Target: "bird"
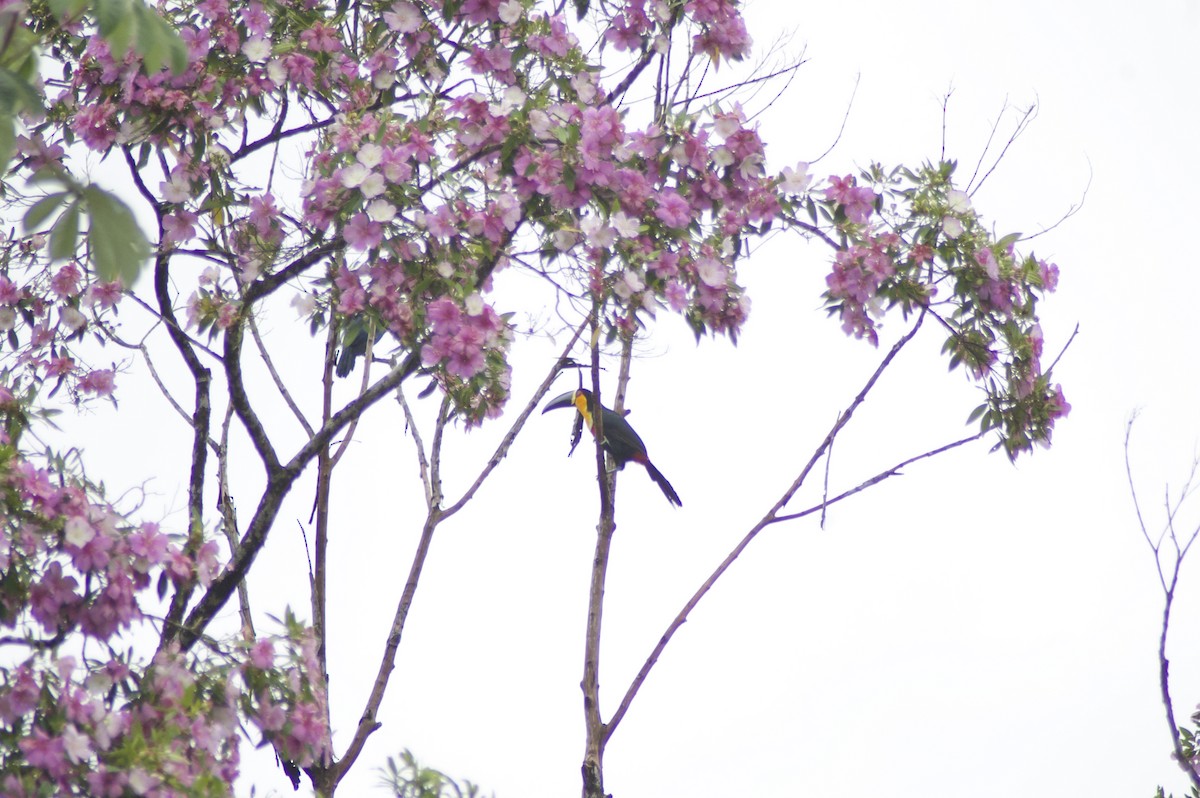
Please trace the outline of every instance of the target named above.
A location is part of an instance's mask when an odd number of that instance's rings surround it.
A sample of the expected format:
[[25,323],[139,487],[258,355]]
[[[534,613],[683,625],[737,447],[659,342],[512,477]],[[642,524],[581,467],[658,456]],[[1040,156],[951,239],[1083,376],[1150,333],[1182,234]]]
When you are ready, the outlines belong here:
[[[619,471],[629,460],[643,465],[652,480],[657,484],[672,505],[682,507],[682,501],[670,483],[648,458],[646,445],[623,416],[600,404],[603,437],[602,446],[612,459]],[[553,409],[574,408],[578,411],[576,429],[571,448],[573,452],[579,438],[579,424],[584,422],[595,437],[594,416],[597,403],[591,391],[580,388],[565,393],[550,401],[543,410],[543,414]]]

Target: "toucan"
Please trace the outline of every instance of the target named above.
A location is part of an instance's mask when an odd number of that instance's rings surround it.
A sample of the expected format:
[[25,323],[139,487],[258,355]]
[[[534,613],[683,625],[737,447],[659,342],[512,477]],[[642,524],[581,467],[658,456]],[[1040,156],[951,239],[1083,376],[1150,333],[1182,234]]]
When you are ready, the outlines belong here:
[[[603,449],[612,457],[617,469],[622,469],[627,462],[634,461],[644,466],[652,480],[659,486],[670,503],[675,506],[683,506],[677,493],[665,477],[649,460],[645,444],[623,416],[608,408],[601,405],[602,419]],[[573,407],[578,411],[575,433],[572,440],[572,452],[578,442],[580,433],[579,424],[585,423],[594,436],[596,432],[593,422],[596,402],[591,391],[581,388],[557,396],[545,406],[543,413],[556,409]]]

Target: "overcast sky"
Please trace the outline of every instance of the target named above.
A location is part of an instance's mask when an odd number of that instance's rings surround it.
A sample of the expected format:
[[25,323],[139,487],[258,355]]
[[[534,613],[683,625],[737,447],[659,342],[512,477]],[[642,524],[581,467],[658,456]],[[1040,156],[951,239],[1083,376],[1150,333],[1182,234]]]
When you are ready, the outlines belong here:
[[[1047,351],[1058,352],[1078,323],[1080,332],[1055,372],[1074,410],[1056,431],[1054,447],[1012,464],[982,444],[943,455],[830,510],[824,531],[813,518],[768,529],[753,543],[672,642],[607,749],[606,788],[619,798],[687,796],[1150,796],[1158,783],[1182,793],[1158,696],[1156,646],[1162,596],[1125,487],[1121,445],[1127,416],[1141,407],[1133,459],[1155,525],[1164,481],[1178,486],[1198,446],[1200,398],[1195,347],[1197,158],[1200,14],[1195,3],[897,2],[814,3],[758,0],[748,7],[749,30],[761,46],[787,31],[808,60],[791,87],[760,119],[773,169],[815,158],[833,142],[852,94],[854,103],[838,146],[813,172],[843,174],[875,160],[913,165],[940,156],[943,95],[952,90],[946,121],[947,152],[968,178],[998,115],[1037,103],[1037,118],[973,200],[998,233],[1039,231],[1083,201],[1081,210],[1032,246],[1062,269],[1060,289],[1042,308]],[[578,793],[583,731],[580,673],[597,501],[590,454],[566,459],[570,418],[562,413],[538,417],[474,505],[439,531],[414,607],[381,723],[343,794],[369,795],[385,756],[408,746],[425,762],[508,798],[557,798]],[[605,718],[682,603],[790,482],[883,353],[843,335],[819,308],[829,252],[793,235],[768,241],[742,268],[755,305],[740,343],[694,341],[682,323],[664,318],[641,348],[629,394],[630,419],[685,502],[675,510],[636,466],[621,476],[617,532],[608,584],[601,686]],[[360,427],[334,500],[364,509],[335,530],[331,558],[330,657],[335,727],[346,734],[356,724],[421,524],[415,460],[394,409]],[[928,328],[897,362],[833,452],[830,491],[852,486],[894,462],[962,436],[978,393],[939,358],[941,335]],[[250,589],[266,611],[305,601],[304,552],[294,534],[267,547]],[[1199,567],[1186,570],[1172,652],[1180,718],[1200,700],[1200,646],[1183,636],[1200,622]],[[503,430],[496,426],[450,441],[447,492],[459,496]],[[554,349],[546,342],[518,348],[514,373],[514,409],[540,379]],[[292,792],[274,766],[251,765],[258,792]],[[288,518],[306,519],[312,493],[299,490]],[[800,510],[820,499],[814,483],[794,503]],[[167,505],[182,507],[182,492],[160,484]],[[126,395],[122,409],[143,413],[139,399]],[[903,330],[898,319],[885,326],[885,341]],[[97,460],[108,430],[94,429]],[[396,498],[381,516],[379,496]]]

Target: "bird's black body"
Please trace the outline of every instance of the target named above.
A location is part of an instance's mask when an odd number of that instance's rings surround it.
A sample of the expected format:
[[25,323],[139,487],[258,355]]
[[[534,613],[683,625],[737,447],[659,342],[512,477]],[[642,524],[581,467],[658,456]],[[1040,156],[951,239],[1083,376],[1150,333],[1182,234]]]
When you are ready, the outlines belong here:
[[[675,490],[662,474],[649,460],[644,442],[622,415],[601,405],[602,446],[620,470],[627,462],[634,461],[644,466],[652,480],[656,482],[670,503],[676,506],[682,506],[682,502]],[[580,388],[557,397],[545,406],[543,413],[553,409],[573,407],[578,411],[577,424],[585,423],[592,434],[596,434],[594,419],[596,404],[594,396],[590,391]],[[572,452],[578,440],[578,430],[572,444]]]

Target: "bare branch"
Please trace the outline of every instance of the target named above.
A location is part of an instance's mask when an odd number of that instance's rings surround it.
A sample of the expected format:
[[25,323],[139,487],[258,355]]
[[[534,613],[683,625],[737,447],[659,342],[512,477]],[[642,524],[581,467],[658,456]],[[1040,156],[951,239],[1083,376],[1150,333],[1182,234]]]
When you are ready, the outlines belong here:
[[1022,113],[1013,130],[1001,151],[978,183],[975,183],[975,178],[990,147],[992,139],[999,125],[1005,107],[998,116],[987,144],[982,152],[974,174],[968,184],[967,191],[973,197],[999,165],[1013,144],[1035,119],[1038,106],[1036,100]]
[[[229,433],[234,413],[231,404],[227,407],[221,428],[221,437],[217,452],[218,466],[218,508],[221,514],[221,523],[231,553],[236,551],[239,545],[238,528],[235,505],[229,484]],[[247,640],[255,640],[255,632],[248,595],[248,585],[244,579],[237,588],[242,637]]]
[[397,607],[376,678],[357,727],[345,753],[334,766],[335,771],[334,780],[339,782],[350,769],[361,753],[368,737],[381,726],[376,716],[386,690],[390,675],[395,665],[395,658],[423,565],[428,554],[434,531],[440,519],[440,512],[435,506],[431,510],[424,524],[406,583]]
[[1058,227],[1081,210],[1085,203],[1094,175],[1090,159],[1088,159],[1089,171],[1088,180],[1077,203],[1072,204],[1068,209],[1058,220],[1048,226],[1044,227],[1035,233],[1021,238],[1020,241],[1030,241],[1057,228]]
[[861,81],[861,73],[856,75],[854,88],[849,99],[837,134],[826,150],[816,158],[811,160],[809,165],[814,165],[830,154],[840,141],[844,133],[853,105],[859,85]]
[[903,476],[901,469],[921,460],[935,456],[983,438],[988,432],[982,431],[973,435],[959,439],[950,443],[907,459],[877,474],[855,487],[841,493],[831,499],[826,498],[820,503],[799,512],[776,517],[769,523],[778,523],[802,518],[820,510],[822,514],[822,526],[824,521],[826,508],[873,486],[893,476]]
[[419,472],[425,492],[427,510],[434,508],[432,485],[430,478],[429,464],[426,454],[426,450],[415,418],[408,403],[402,387],[397,390],[396,398],[402,409],[406,420],[406,425],[413,437],[419,466]]
[[1126,472],[1139,526],[1153,554],[1164,597],[1163,611],[1158,644],[1160,691],[1173,746],[1174,760],[1189,777],[1195,789],[1200,789],[1200,775],[1184,753],[1180,729],[1176,721],[1170,689],[1170,664],[1166,652],[1172,610],[1182,564],[1187,552],[1200,533],[1200,525],[1192,532],[1186,544],[1180,545],[1174,529],[1174,519],[1183,503],[1197,489],[1196,476],[1200,460],[1194,459],[1191,472],[1176,502],[1172,505],[1168,490],[1165,497],[1167,522],[1164,534],[1168,531],[1175,550],[1169,569],[1169,576],[1164,572],[1161,543],[1162,537],[1157,541],[1153,540],[1146,526],[1137,496],[1130,461],[1132,427],[1138,414],[1134,412],[1127,423],[1124,445]]
[[395,613],[377,675],[358,725],[344,755],[335,765],[334,782],[340,781],[358,758],[368,737],[381,726],[376,718],[395,664],[395,658],[423,567],[437,526],[444,517],[439,508],[442,499],[439,482],[440,461],[442,436],[449,417],[450,399],[447,395],[443,400],[436,425],[431,450],[430,476],[431,498],[428,512],[404,588]]
[[830,447],[836,437],[851,419],[885,370],[903,348],[916,334],[922,325],[926,312],[921,311],[911,329],[893,345],[855,398],[840,415],[822,443],[816,449],[797,477],[773,506],[746,534],[686,603],[669,625],[629,687],[605,729],[605,742],[609,739],[623,718],[635,696],[676,631],[685,623],[689,614],[762,529],[775,522],[779,512],[788,504],[804,482],[815,465]]
[[276,369],[273,360],[270,356],[262,340],[252,313],[249,313],[247,320],[248,326],[261,358],[266,366],[271,377],[282,397],[304,430],[310,437],[313,433],[313,429],[294,400]]
[[283,501],[302,472],[329,442],[354,419],[392,390],[416,369],[420,361],[419,351],[415,351],[367,391],[332,415],[285,465],[268,473],[267,485],[242,539],[242,544],[219,577],[213,581],[208,590],[189,614],[185,624],[173,624],[163,633],[164,646],[177,635],[182,649],[187,650],[195,643],[203,630],[232,594],[236,586],[245,576],[264,543]]

